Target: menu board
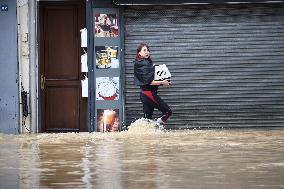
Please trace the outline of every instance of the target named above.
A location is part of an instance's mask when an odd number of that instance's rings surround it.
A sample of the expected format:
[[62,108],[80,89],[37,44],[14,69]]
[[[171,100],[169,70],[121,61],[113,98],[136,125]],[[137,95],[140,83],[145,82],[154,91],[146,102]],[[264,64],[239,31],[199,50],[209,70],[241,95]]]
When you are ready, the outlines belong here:
[[119,9],[105,8],[93,8],[93,24],[94,46],[94,74],[95,110],[95,116],[94,120],[95,126],[94,130],[98,132],[115,132],[121,130],[121,123],[123,112],[122,106],[121,85],[121,49],[120,28]]

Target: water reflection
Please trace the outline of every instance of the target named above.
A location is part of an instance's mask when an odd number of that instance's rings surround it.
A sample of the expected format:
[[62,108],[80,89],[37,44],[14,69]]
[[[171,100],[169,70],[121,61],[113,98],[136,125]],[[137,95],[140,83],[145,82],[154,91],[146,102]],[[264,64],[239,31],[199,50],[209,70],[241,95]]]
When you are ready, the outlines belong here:
[[84,133],[23,135],[17,136],[0,134],[0,188],[132,188],[243,188],[279,188],[284,187],[284,130],[266,130],[262,129],[248,130],[229,130],[179,131],[152,131],[143,132],[142,127],[133,131],[117,133]]

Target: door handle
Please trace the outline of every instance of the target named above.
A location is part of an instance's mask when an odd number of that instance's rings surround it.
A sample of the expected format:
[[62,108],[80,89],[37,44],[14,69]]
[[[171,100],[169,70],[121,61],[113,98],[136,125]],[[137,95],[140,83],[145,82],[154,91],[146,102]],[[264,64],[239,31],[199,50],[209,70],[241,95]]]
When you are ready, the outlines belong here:
[[41,85],[41,90],[44,90],[45,88],[45,76],[43,75],[41,75],[41,81],[40,79]]

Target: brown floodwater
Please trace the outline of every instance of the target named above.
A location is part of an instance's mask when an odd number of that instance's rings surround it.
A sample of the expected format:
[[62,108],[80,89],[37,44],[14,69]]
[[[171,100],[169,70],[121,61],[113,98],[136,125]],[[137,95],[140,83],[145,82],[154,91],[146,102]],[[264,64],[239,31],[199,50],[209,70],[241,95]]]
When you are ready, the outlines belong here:
[[177,188],[216,188],[220,189],[237,188],[284,188],[284,129],[229,129],[207,130],[191,130],[173,131],[157,130],[153,126],[142,121],[138,121],[130,127],[129,131],[117,133],[76,133],[8,135],[0,134],[0,189],[28,188],[70,188],[129,189],[144,188],[148,189],[157,188],[168,189]]

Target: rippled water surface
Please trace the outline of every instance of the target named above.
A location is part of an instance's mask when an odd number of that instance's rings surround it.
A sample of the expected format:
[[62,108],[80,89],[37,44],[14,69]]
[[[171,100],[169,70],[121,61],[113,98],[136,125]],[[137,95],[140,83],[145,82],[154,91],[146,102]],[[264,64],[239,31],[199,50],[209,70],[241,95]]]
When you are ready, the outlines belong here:
[[155,130],[152,126],[141,121],[136,123],[128,132],[112,133],[77,133],[22,135],[6,135],[0,134],[0,188],[100,188],[127,188],[131,189],[142,188],[202,188],[219,188],[223,189],[234,188],[284,188],[284,129],[272,129],[208,130],[165,131]]

